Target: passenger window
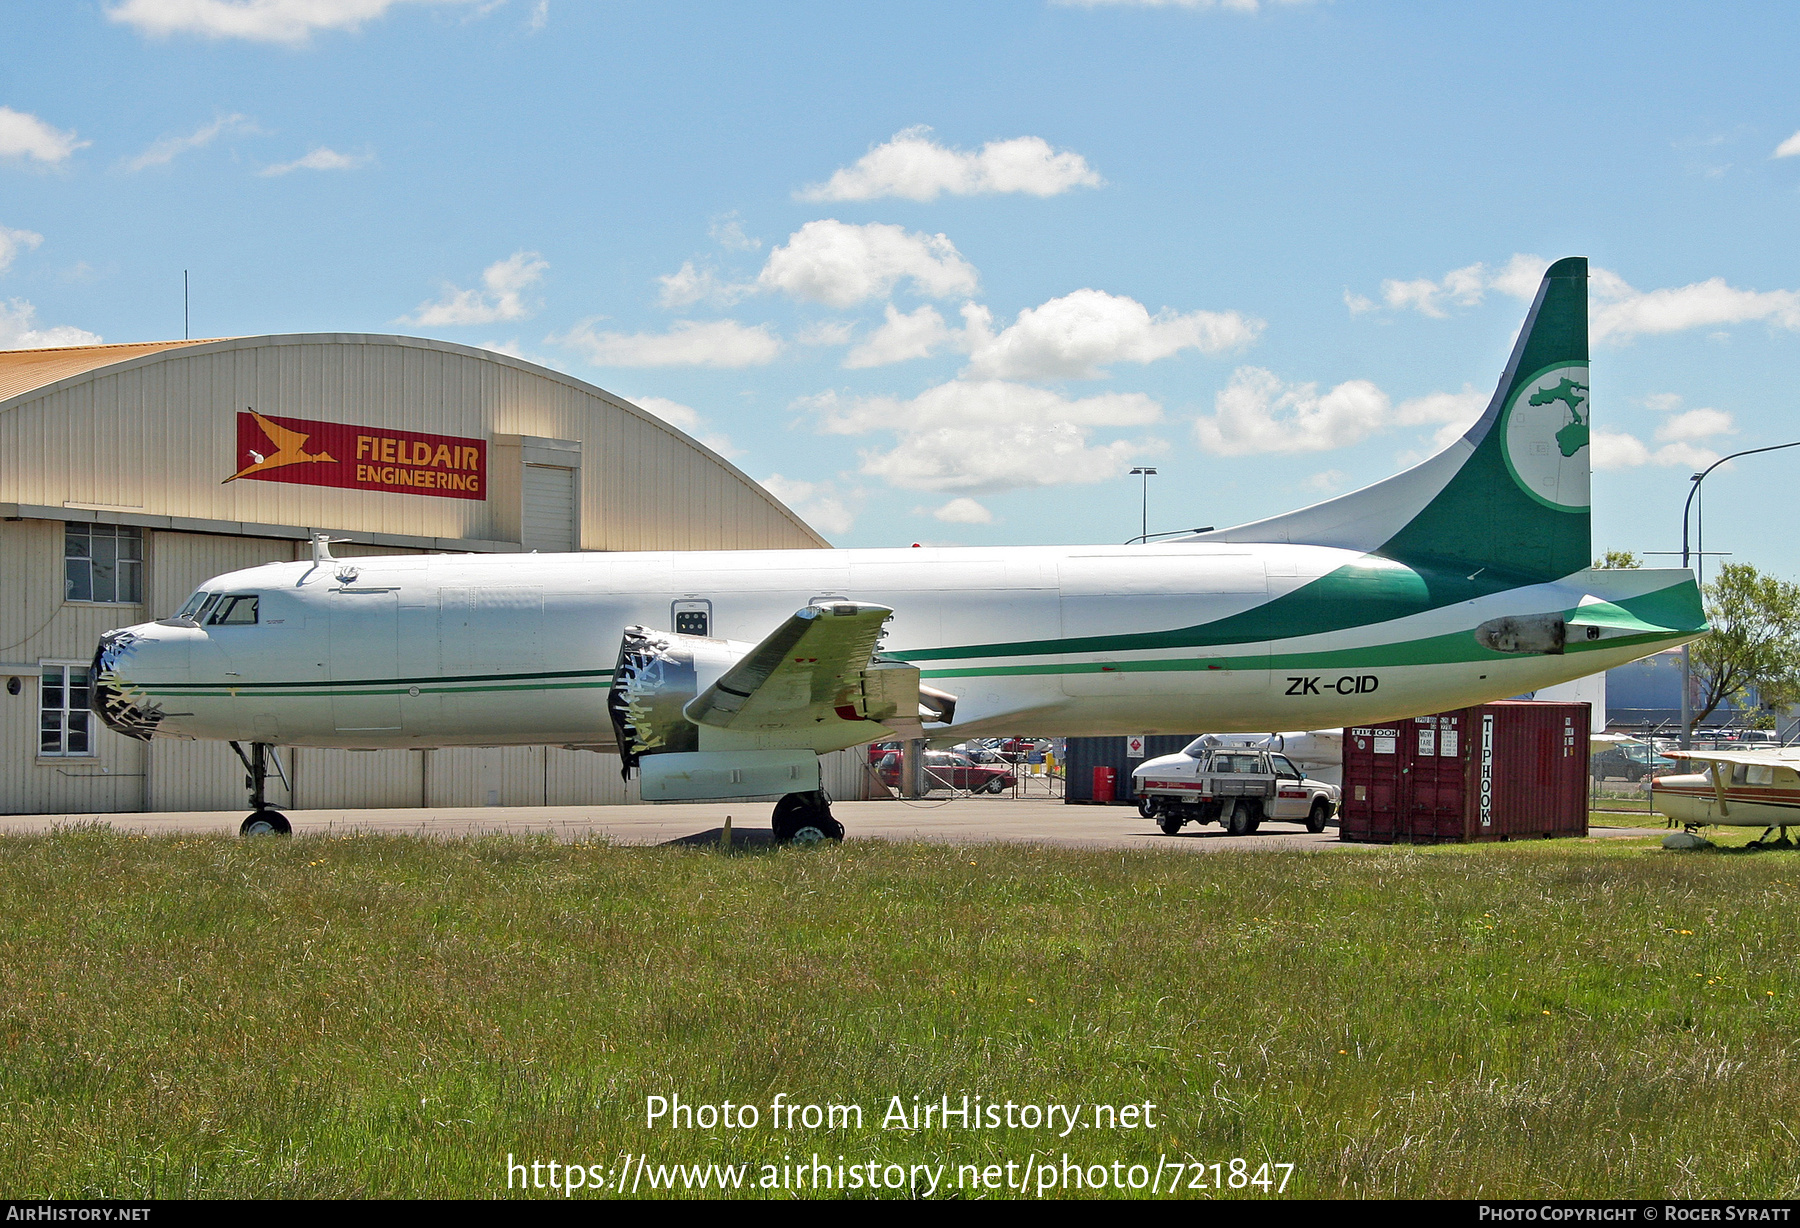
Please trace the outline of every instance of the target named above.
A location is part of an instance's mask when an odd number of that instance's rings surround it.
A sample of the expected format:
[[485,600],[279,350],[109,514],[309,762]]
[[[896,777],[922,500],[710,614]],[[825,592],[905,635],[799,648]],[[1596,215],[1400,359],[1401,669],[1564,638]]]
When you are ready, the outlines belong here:
[[1737,764],[1733,766],[1730,778],[1730,783],[1734,785],[1742,785],[1746,783],[1747,771],[1747,765],[1741,764]]
[[1754,786],[1769,786],[1773,784],[1773,767],[1764,765],[1752,765],[1748,767],[1747,784]]
[[213,614],[209,624],[233,626],[254,625],[258,622],[258,597],[254,595],[241,595],[224,598]]

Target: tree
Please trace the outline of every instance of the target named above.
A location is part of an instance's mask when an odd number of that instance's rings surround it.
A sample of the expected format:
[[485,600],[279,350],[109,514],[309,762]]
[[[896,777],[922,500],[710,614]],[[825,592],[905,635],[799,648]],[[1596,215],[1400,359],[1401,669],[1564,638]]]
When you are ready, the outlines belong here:
[[1704,587],[1705,609],[1712,631],[1691,646],[1692,667],[1699,691],[1695,724],[1702,722],[1722,704],[1754,691],[1756,706],[1766,711],[1787,708],[1800,699],[1800,585],[1762,574],[1753,565],[1728,563],[1721,566],[1717,579]]
[[1641,569],[1642,563],[1634,553],[1627,551],[1608,550],[1594,562],[1594,569]]

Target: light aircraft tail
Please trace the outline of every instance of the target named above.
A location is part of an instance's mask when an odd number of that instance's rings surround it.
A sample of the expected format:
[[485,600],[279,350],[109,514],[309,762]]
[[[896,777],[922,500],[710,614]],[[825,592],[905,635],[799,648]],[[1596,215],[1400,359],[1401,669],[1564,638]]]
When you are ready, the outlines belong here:
[[1200,535],[1186,540],[1324,545],[1376,554],[1422,570],[1479,575],[1489,584],[1553,580],[1587,568],[1591,561],[1587,259],[1571,256],[1548,268],[1491,402],[1479,420],[1455,444],[1413,468],[1365,488],[1292,513]]

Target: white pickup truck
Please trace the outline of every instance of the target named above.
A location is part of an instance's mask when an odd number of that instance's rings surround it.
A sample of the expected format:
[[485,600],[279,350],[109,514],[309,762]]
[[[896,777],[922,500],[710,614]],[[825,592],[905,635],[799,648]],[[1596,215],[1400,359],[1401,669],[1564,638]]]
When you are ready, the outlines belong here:
[[1309,832],[1322,832],[1340,802],[1340,790],[1332,784],[1306,777],[1285,755],[1265,750],[1214,746],[1203,736],[1178,753],[1148,760],[1133,771],[1133,788],[1143,815],[1156,821],[1164,834],[1176,835],[1188,821],[1203,824],[1219,820],[1231,836],[1254,833],[1265,819],[1303,823]]

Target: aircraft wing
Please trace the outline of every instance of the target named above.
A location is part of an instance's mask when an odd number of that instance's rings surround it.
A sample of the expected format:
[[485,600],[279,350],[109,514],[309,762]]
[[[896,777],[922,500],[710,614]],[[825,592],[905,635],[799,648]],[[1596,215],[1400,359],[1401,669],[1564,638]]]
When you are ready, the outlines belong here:
[[[879,720],[895,713],[883,710],[866,677],[885,673],[880,667],[870,668],[882,627],[893,611],[887,607],[868,603],[832,602],[799,610],[683,708],[685,717],[697,724],[743,732],[770,732],[809,728],[825,720]],[[901,707],[899,715],[917,720],[915,712]],[[912,672],[913,694],[917,695],[917,674]]]
[[1732,750],[1724,751],[1702,750],[1670,750],[1659,752],[1663,757],[1673,759],[1687,759],[1710,763],[1800,767],[1800,747],[1785,747],[1762,750]]

